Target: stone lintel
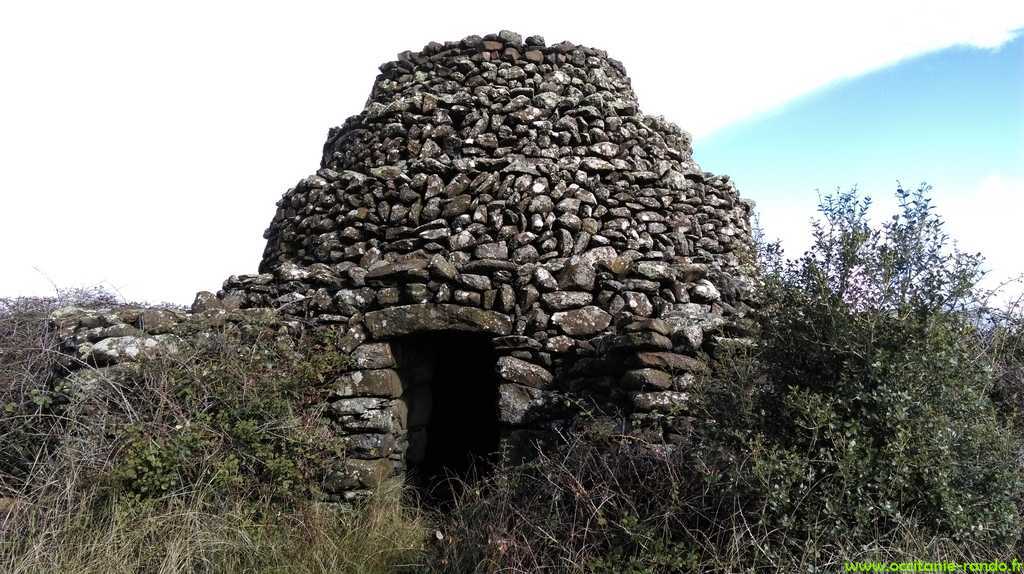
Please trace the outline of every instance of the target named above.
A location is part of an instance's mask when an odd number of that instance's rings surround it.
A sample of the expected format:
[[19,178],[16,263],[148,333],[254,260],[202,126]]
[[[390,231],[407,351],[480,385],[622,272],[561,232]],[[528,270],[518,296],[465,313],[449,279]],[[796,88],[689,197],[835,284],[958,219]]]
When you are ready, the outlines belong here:
[[495,336],[508,335],[512,332],[513,322],[509,316],[499,313],[471,307],[449,304],[416,304],[388,308],[365,313],[364,322],[372,337],[378,339],[434,331],[463,331],[487,333]]

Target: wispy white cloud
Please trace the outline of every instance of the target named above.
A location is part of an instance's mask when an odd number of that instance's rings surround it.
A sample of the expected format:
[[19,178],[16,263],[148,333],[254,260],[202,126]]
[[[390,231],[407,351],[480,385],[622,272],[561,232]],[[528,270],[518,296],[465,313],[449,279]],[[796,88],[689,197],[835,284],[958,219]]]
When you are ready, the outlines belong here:
[[601,47],[626,64],[645,110],[665,115],[699,137],[840,79],[855,76],[916,55],[959,44],[996,48],[1024,25],[1024,2],[724,2],[704,3],[632,2],[444,3],[240,2],[65,2],[43,1],[0,4],[0,127],[0,181],[6,217],[0,226],[5,268],[0,276],[0,295],[48,288],[35,266],[62,285],[107,281],[131,297],[186,302],[196,289],[216,288],[227,273],[253,271],[262,249],[261,233],[281,192],[316,167],[325,130],[361,108],[380,62],[427,42],[506,28]]
[[[955,46],[995,49],[1013,39],[1024,25],[1024,3],[996,2],[868,2],[848,3],[777,4],[764,2],[757,8],[741,11],[728,28],[702,30],[700,44],[709,48],[687,50],[692,56],[683,67],[686,77],[708,78],[701,88],[680,93],[656,84],[642,93],[647,106],[675,111],[681,123],[699,139],[724,126],[772,110],[795,98],[844,79],[852,78],[892,65],[912,57]],[[723,7],[717,17],[723,21],[730,7]]]

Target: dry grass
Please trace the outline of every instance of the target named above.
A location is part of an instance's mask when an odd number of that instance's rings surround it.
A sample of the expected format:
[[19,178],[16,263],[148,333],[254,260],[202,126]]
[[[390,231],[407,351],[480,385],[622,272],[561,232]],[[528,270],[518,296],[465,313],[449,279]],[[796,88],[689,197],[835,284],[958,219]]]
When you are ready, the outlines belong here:
[[915,529],[910,521],[893,531],[879,531],[868,545],[849,540],[795,536],[752,510],[750,502],[738,496],[724,497],[686,472],[681,458],[630,440],[625,448],[612,448],[607,437],[600,446],[574,436],[558,451],[539,452],[531,465],[504,469],[480,484],[470,485],[454,506],[432,520],[443,536],[431,548],[431,572],[493,572],[642,573],[837,572],[849,561],[977,560],[1008,559],[1007,550],[975,545]]
[[402,506],[399,488],[389,484],[356,508],[308,503],[284,509],[269,503],[243,501],[213,510],[202,492],[146,505],[107,498],[97,492],[84,496],[78,492],[74,506],[45,507],[42,500],[24,506],[0,521],[3,536],[0,545],[0,571],[14,573],[89,573],[102,574],[152,572],[171,574],[202,572],[273,572],[303,574],[326,572],[372,573],[421,568],[425,527],[422,519]]

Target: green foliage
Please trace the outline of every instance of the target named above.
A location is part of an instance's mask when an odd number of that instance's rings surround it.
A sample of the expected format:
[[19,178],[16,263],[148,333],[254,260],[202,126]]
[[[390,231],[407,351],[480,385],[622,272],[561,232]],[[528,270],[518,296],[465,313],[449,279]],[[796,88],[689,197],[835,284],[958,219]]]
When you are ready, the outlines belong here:
[[897,190],[901,210],[878,229],[868,222],[869,202],[850,192],[824,198],[809,252],[794,261],[769,260],[766,266],[763,319],[758,362],[771,383],[758,398],[765,415],[758,419],[756,441],[752,442],[753,478],[765,494],[766,520],[784,526],[791,535],[868,540],[903,523],[966,540],[1005,543],[1018,536],[1015,499],[1020,493],[1013,435],[1001,424],[988,393],[992,385],[992,366],[969,310],[976,306],[975,286],[981,275],[980,258],[953,250],[923,186],[915,191]]
[[[991,393],[1001,416],[1008,420],[1019,433],[1024,430],[1024,293],[1017,298],[996,308],[985,309],[983,334],[989,355],[993,357],[993,375],[995,383]],[[1024,285],[1024,277],[1017,281],[1018,286]]]
[[183,365],[168,357],[153,358],[142,365],[140,387],[159,391],[156,405],[124,427],[122,442],[110,475],[117,490],[141,497],[158,497],[208,481],[224,491],[225,496],[316,497],[318,484],[330,470],[330,464],[344,455],[337,441],[314,413],[327,391],[324,386],[350,359],[336,351],[333,331],[301,340],[302,354],[288,337],[260,338],[245,345],[222,339],[200,350]]
[[344,508],[319,502],[318,485],[342,453],[316,410],[339,371],[348,368],[350,359],[338,351],[336,331],[298,338],[256,325],[210,333],[204,344],[181,355],[154,357],[135,366],[96,368],[79,365],[78,377],[57,378],[66,371],[67,360],[47,326],[48,314],[65,305],[95,308],[117,307],[107,295],[85,292],[55,299],[0,300],[0,571],[33,573],[238,572],[316,573],[321,572],[393,572],[404,564],[415,572],[425,534],[423,520],[399,502],[401,491],[390,484],[365,502]]
[[338,332],[331,330],[297,339],[260,324],[217,331],[192,339],[200,344],[184,355],[154,357],[135,364],[100,369],[82,365],[70,376],[61,378],[72,360],[61,352],[56,338],[46,325],[50,313],[63,305],[110,309],[112,301],[107,295],[85,292],[58,299],[0,300],[0,447],[0,496],[18,496],[48,484],[50,473],[75,475],[86,485],[102,484],[110,496],[129,495],[139,499],[156,498],[213,484],[223,499],[254,497],[289,499],[318,496],[318,486],[342,452],[332,432],[325,428],[316,410],[329,390],[325,387],[351,360],[337,349]]

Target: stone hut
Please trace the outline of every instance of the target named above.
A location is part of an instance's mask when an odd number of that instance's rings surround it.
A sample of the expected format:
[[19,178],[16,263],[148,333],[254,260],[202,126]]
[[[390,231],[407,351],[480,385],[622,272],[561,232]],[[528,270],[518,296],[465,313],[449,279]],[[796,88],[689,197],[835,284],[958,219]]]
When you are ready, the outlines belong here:
[[667,445],[685,431],[687,387],[705,368],[704,353],[745,315],[751,248],[750,203],[740,199],[729,177],[703,172],[691,158],[691,136],[661,117],[642,114],[623,65],[601,50],[503,32],[430,45],[382,65],[364,110],[328,133],[319,170],[285,193],[270,224],[259,275],[231,277],[219,297],[240,297],[246,307],[276,307],[319,324],[344,325],[343,343],[359,367],[339,380],[329,414],[350,440],[353,457],[383,466],[386,473],[456,467],[470,454],[482,455],[521,445],[524,438],[581,422],[580,415]]
[[505,32],[426,46],[382,65],[364,109],[328,134],[319,169],[285,193],[265,234],[267,244],[257,275],[231,276],[217,295],[199,294],[193,312],[216,308],[271,309],[304,329],[336,328],[342,335],[338,344],[353,357],[353,369],[333,384],[324,412],[348,449],[333,494],[350,499],[381,477],[405,473],[429,477],[445,471],[461,472],[472,458],[517,457],[525,445],[566,428],[600,427],[662,445],[678,444],[692,421],[687,409],[687,389],[706,368],[706,357],[721,341],[742,334],[751,277],[750,203],[741,199],[729,178],[702,171],[691,158],[691,136],[661,117],[642,114],[623,65],[601,50]]

